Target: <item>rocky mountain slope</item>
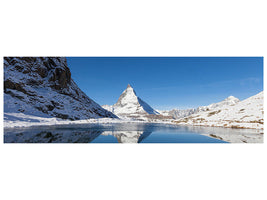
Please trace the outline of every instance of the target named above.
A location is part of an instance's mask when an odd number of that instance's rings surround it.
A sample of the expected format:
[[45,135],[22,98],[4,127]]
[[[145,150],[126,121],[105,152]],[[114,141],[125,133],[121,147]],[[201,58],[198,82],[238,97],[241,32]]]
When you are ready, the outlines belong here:
[[263,102],[264,104],[264,92],[260,92],[260,93],[256,95],[242,101],[237,101],[237,99],[231,97],[230,99],[233,100],[232,104],[225,103],[219,106],[209,107],[209,108],[184,118],[179,119],[174,122],[183,125],[193,125],[208,126],[219,127],[242,128],[250,128],[263,129],[264,115]]
[[103,105],[102,107],[108,110],[121,117],[137,118],[142,117],[149,115],[159,115],[159,113],[150,106],[140,98],[136,95],[136,93],[132,87],[128,84],[127,88],[123,92],[120,96],[116,104],[112,105],[113,106],[107,105]]
[[73,120],[93,118],[105,118],[103,117],[117,118],[114,114],[104,109],[90,98],[83,92],[81,90],[71,78],[71,73],[67,65],[66,58],[62,57],[4,57],[4,113],[21,113],[43,117],[54,117]]

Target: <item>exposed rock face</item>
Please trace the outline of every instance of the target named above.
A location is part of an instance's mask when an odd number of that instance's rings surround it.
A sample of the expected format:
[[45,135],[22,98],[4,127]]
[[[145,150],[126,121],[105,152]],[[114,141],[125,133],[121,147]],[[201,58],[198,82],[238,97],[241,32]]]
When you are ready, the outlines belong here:
[[132,87],[128,84],[127,88],[123,92],[120,96],[116,104],[115,104],[111,106],[107,105],[103,105],[102,107],[109,110],[110,111],[117,115],[122,117],[137,118],[142,117],[146,117],[149,115],[159,115],[159,113],[150,106],[140,98],[136,95],[136,93]]
[[72,79],[70,69],[68,68],[66,58],[62,57],[4,57],[4,112],[22,112],[26,114],[30,114],[40,116],[51,116],[66,119],[71,119],[71,120],[92,118],[107,117],[116,117],[114,114],[104,109],[92,100],[84,93],[80,89]]

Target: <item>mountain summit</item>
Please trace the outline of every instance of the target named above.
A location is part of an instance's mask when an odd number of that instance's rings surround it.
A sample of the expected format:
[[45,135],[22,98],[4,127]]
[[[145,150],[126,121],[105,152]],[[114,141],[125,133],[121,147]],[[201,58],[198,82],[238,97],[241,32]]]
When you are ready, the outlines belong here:
[[147,115],[158,115],[159,113],[150,106],[140,98],[139,98],[134,90],[130,84],[129,83],[127,87],[120,96],[118,100],[115,104],[111,106],[107,105],[103,105],[102,107],[112,112],[117,115],[122,116],[131,117],[135,117]]
[[231,106],[236,104],[241,101],[237,98],[233,96],[229,96],[229,97],[220,102],[211,104],[207,106],[202,106],[197,108],[197,112],[203,111],[207,111],[218,107],[229,106]]

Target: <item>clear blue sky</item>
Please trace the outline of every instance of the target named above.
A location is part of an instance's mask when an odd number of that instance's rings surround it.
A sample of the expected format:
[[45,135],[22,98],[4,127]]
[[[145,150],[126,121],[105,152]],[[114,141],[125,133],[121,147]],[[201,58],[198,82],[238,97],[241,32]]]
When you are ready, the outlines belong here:
[[120,95],[126,88],[128,83],[132,85],[139,97],[156,109],[188,108],[201,106],[220,101],[232,95],[242,100],[258,93],[263,90],[263,57],[163,57],[68,57],[67,60],[74,80],[83,91],[92,99],[101,105],[106,104],[112,105],[117,101]]

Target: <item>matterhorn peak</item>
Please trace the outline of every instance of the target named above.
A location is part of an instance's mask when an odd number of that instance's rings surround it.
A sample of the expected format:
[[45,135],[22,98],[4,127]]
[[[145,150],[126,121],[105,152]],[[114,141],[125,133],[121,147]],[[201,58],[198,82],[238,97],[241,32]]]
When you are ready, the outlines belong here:
[[129,84],[128,83],[126,90],[125,89],[123,93],[132,94],[134,96],[136,96],[136,93],[132,86]]
[[133,92],[136,96],[136,94],[133,88],[130,84],[128,84],[126,90],[123,92]]
[[152,114],[156,115],[160,114],[156,111],[150,106],[140,98],[137,95],[135,91],[129,83],[127,86],[127,87],[120,96],[117,102],[112,106],[106,106],[108,105],[102,106],[106,109],[113,112],[114,113],[116,113],[121,116],[128,116],[147,115]]

